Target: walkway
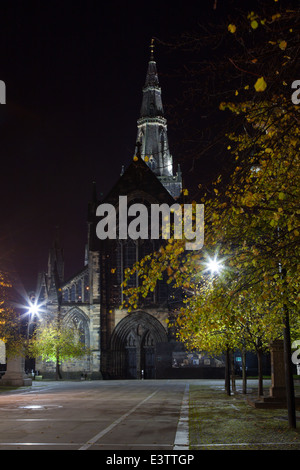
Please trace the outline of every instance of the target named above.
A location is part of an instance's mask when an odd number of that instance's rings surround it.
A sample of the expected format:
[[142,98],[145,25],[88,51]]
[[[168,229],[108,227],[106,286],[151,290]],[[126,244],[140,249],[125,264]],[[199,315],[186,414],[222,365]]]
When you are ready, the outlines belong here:
[[173,450],[177,435],[177,443],[181,443],[187,449],[188,440],[182,441],[184,433],[176,434],[184,395],[187,383],[179,381],[148,380],[144,381],[97,381],[75,382],[34,382],[32,387],[23,388],[13,392],[0,392],[0,449],[66,449],[89,450],[93,449],[120,450],[144,449],[149,450]]

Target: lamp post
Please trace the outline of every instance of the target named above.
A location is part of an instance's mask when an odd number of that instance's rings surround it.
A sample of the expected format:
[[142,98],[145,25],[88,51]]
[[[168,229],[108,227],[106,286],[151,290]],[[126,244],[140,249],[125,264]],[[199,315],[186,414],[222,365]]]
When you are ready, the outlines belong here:
[[40,311],[40,306],[35,298],[31,298],[28,303],[28,305],[26,314],[28,315],[27,334],[27,338],[28,340],[30,336],[29,332],[30,334],[29,328],[30,330],[30,324],[34,318],[34,317],[39,315]]
[[[39,318],[42,311],[42,304],[38,303],[38,299],[36,298],[35,294],[31,294],[27,300],[27,303],[25,315],[27,316],[27,339],[28,343],[34,331],[36,323]],[[25,360],[25,370],[31,371],[32,374],[35,374],[35,359],[28,355]],[[31,324],[32,325],[31,332],[30,330]]]
[[[221,272],[224,268],[223,260],[218,259],[217,255],[216,255],[212,258],[208,257],[206,262],[204,263],[206,267],[205,271],[210,273],[212,277],[220,274]],[[226,392],[229,397],[231,393],[230,384],[230,352],[229,348],[226,349],[225,358],[225,384]]]
[[[16,386],[31,385],[33,380],[25,375],[25,360],[24,355],[17,355],[17,356],[8,357],[6,371],[1,381],[1,384],[4,385]],[[35,297],[32,293],[30,296],[26,295],[25,300],[27,305],[21,304],[17,304],[18,308],[25,309],[25,313],[21,315],[21,317],[28,316],[27,331],[27,339],[29,339],[29,329],[31,321],[34,317],[38,317],[42,310],[42,304],[39,304]]]

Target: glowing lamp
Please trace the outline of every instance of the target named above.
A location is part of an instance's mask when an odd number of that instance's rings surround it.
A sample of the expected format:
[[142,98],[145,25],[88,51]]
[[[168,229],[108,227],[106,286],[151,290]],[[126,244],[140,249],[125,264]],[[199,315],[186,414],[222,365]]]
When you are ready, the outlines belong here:
[[40,307],[35,300],[35,302],[33,302],[29,301],[29,304],[27,309],[27,313],[33,316],[39,314],[39,311]]
[[216,255],[212,260],[212,258],[208,258],[208,260],[205,264],[206,268],[205,271],[209,271],[211,275],[220,274],[220,273],[224,267],[222,263],[222,260],[218,260]]

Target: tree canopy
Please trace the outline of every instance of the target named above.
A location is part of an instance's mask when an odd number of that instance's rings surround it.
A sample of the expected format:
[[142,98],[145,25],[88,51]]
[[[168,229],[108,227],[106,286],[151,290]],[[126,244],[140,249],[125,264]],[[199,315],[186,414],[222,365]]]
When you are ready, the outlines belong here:
[[58,359],[59,361],[68,360],[75,357],[82,357],[83,355],[88,353],[88,348],[86,348],[80,340],[78,332],[73,328],[63,325],[58,325],[57,322],[52,322],[48,324],[40,324],[36,329],[34,335],[29,344],[29,350],[33,358],[40,356],[45,360],[50,361],[55,361]]
[[0,340],[5,343],[5,350],[7,356],[19,355],[24,350],[24,343],[21,330],[20,317],[17,311],[12,307],[11,298],[12,284],[7,273],[3,270],[0,274]]
[[[284,308],[289,308],[293,330],[298,332],[299,316],[299,237],[300,233],[299,180],[300,175],[299,154],[300,145],[299,108],[292,86],[300,74],[297,58],[300,44],[299,11],[294,8],[284,8],[280,2],[274,2],[274,13],[266,8],[257,13],[252,11],[229,20],[214,34],[206,34],[205,40],[214,44],[221,34],[223,54],[206,60],[207,83],[212,84],[205,97],[213,115],[219,112],[234,116],[232,129],[219,124],[218,139],[209,141],[211,146],[217,143],[228,162],[226,169],[207,188],[202,185],[195,202],[205,203],[205,242],[202,251],[184,252],[184,241],[170,239],[158,252],[148,256],[126,272],[124,289],[130,276],[137,272],[140,280],[139,287],[127,289],[127,298],[123,305],[136,308],[164,275],[173,287],[182,289],[184,302],[177,317],[178,335],[188,346],[218,352],[227,347],[240,347],[242,342],[248,349],[265,348],[273,340],[281,336],[284,325]],[[223,260],[224,267],[219,276],[212,276],[207,269],[207,259],[216,256]],[[202,30],[198,35],[185,36],[184,48],[191,48],[196,53],[203,34]],[[200,108],[203,98],[196,102],[197,91],[191,86],[194,100]],[[216,83],[211,74],[220,78],[220,83]],[[196,71],[192,77],[201,80]]]
[[90,351],[81,340],[79,331],[77,328],[62,324],[56,319],[49,322],[44,321],[39,324],[35,330],[33,337],[29,341],[27,354],[32,357],[41,357],[42,359],[56,364],[56,372],[57,378],[61,378],[60,365],[65,361],[67,361],[73,358],[78,358],[82,357],[86,354],[90,354]]

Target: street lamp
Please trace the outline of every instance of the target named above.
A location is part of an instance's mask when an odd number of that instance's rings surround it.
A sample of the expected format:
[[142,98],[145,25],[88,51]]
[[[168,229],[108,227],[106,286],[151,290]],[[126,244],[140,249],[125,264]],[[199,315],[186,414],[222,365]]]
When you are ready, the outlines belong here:
[[225,260],[221,260],[217,258],[217,255],[215,255],[214,258],[207,257],[207,261],[204,264],[206,267],[204,271],[205,272],[210,272],[211,275],[217,275],[221,273],[221,272],[224,268],[223,261]]
[[35,317],[38,320],[43,310],[43,303],[39,303],[37,298],[33,295],[31,297],[27,299],[27,305],[23,307],[26,309],[24,315],[26,315],[28,319],[27,322],[27,336],[29,340],[30,332],[30,324],[34,321]]
[[34,315],[38,315],[40,311],[40,306],[35,299],[33,303],[30,299],[27,309],[27,314],[31,316],[32,318]]
[[[207,260],[208,261],[204,262],[205,267],[204,272],[209,272],[212,277],[215,276],[219,275],[223,271],[225,267],[223,263],[225,259],[218,259],[218,255],[216,253],[215,255],[212,259],[210,256],[207,256]],[[228,396],[229,395],[231,394],[230,387],[230,352],[228,348],[227,348],[225,356],[225,385]]]
[[[43,307],[44,303],[39,303],[38,298],[35,294],[31,294],[26,300],[27,305],[23,307],[25,310],[24,315],[27,316],[27,337],[28,343],[34,332],[36,325],[37,321],[40,319],[40,315],[43,311]],[[27,356],[25,364],[25,368],[32,371],[34,374],[35,366],[35,360]]]

